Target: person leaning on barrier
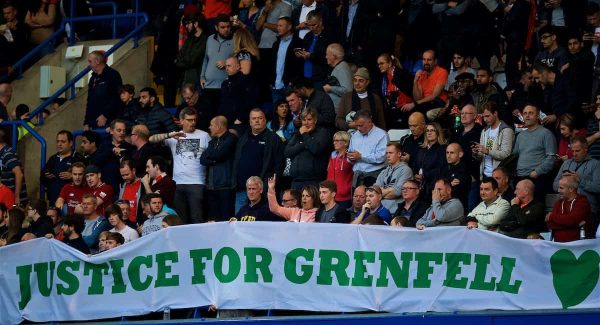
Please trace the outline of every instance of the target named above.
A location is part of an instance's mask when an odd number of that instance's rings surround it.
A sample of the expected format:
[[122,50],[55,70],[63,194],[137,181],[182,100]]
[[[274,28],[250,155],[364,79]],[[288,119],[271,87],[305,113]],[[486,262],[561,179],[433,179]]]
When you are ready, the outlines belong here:
[[421,230],[427,227],[444,226],[459,226],[464,215],[464,209],[461,203],[458,199],[452,197],[452,188],[450,182],[444,179],[440,179],[435,182],[431,197],[432,203],[425,213],[416,223],[416,227]]
[[498,195],[498,184],[495,179],[488,177],[484,177],[480,183],[480,196],[482,201],[468,214],[468,216],[477,218],[479,224],[479,228],[492,231],[497,231],[498,226],[503,219],[507,216],[510,206],[508,202]]
[[396,217],[405,217],[408,221],[408,227],[415,227],[418,220],[424,215],[428,208],[428,207],[423,201],[419,200],[420,192],[420,183],[415,180],[406,180],[402,185],[401,189],[403,202],[399,204],[395,214]]
[[321,204],[321,208],[317,211],[316,218],[316,222],[327,223],[350,223],[350,213],[347,211],[335,201],[337,189],[336,183],[327,179],[319,184],[319,196]]
[[242,206],[237,212],[236,216],[229,221],[255,222],[256,221],[283,221],[279,217],[275,215],[270,211],[268,202],[263,196],[263,182],[259,176],[252,176],[245,182],[246,186],[246,192],[248,203]]
[[577,177],[569,175],[564,175],[560,178],[558,187],[559,199],[554,205],[551,212],[546,215],[545,220],[549,228],[552,232],[553,240],[557,242],[566,242],[575,241],[581,239],[580,231],[583,226],[585,233],[585,238],[594,238],[593,223],[590,214],[590,205],[587,199],[584,195],[578,193],[579,181]]

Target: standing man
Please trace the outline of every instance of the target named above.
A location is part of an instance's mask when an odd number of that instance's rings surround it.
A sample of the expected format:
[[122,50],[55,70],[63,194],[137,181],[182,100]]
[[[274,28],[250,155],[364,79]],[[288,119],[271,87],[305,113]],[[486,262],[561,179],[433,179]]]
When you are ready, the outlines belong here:
[[181,131],[154,135],[150,137],[150,142],[162,142],[170,147],[173,157],[173,180],[177,183],[174,201],[174,206],[179,215],[185,218],[187,223],[201,223],[205,221],[203,212],[204,192],[206,181],[206,167],[200,163],[200,159],[201,155],[208,146],[211,137],[204,131],[196,129],[197,114],[194,109],[187,107],[182,110],[180,114],[180,119],[182,127]]
[[465,209],[468,205],[468,197],[471,186],[471,182],[472,180],[464,160],[464,152],[459,143],[450,143],[446,148],[446,164],[440,172],[440,176],[448,180],[451,184],[453,196],[459,199]]
[[325,57],[327,46],[332,43],[332,38],[325,29],[322,14],[316,11],[312,11],[307,14],[306,23],[310,31],[303,39],[303,48],[295,52],[296,56],[304,60],[303,71],[303,76],[311,80],[315,88],[321,89],[328,74],[329,70]]
[[387,133],[373,124],[371,115],[367,112],[363,111],[359,111],[355,117],[355,126],[358,132],[354,132],[351,138],[347,156],[354,162],[353,169],[354,173],[353,186],[363,185],[368,186],[374,184],[380,172],[385,166],[386,147],[389,140]]
[[222,14],[215,18],[215,33],[207,38],[206,50],[203,62],[200,83],[203,90],[203,96],[200,98],[203,115],[211,116],[215,116],[216,110],[219,106],[220,92],[221,86],[227,75],[225,71],[225,60],[232,54],[233,48],[230,16]]
[[123,160],[120,165],[120,172],[123,182],[119,189],[118,199],[128,201],[130,210],[129,215],[136,217],[136,222],[139,222],[142,215],[140,207],[139,209],[141,199],[145,193],[145,190],[140,178],[136,177],[136,169],[131,160]]
[[358,185],[354,190],[351,207],[346,210],[351,214],[351,219],[355,219],[360,213],[362,209],[362,207],[366,202],[366,186],[362,185]]
[[538,201],[534,200],[534,183],[527,179],[524,179],[517,183],[515,191],[515,196],[510,202],[511,206],[508,214],[500,223],[499,232],[511,237],[526,239],[529,233],[542,231],[544,227],[544,204]]
[[410,133],[403,137],[400,141],[404,152],[403,157],[403,161],[409,163],[410,159],[416,159],[417,153],[419,149],[422,145],[425,139],[425,117],[423,113],[419,112],[413,112],[409,117],[408,122]]
[[8,187],[15,195],[15,204],[24,203],[27,201],[27,191],[25,185],[25,181],[23,169],[20,161],[17,156],[13,151],[11,147],[7,145],[6,138],[6,134],[4,130],[0,128],[0,183]]
[[84,161],[85,165],[91,165],[96,164],[95,160],[96,160],[97,151],[101,143],[101,139],[99,134],[91,130],[87,130],[82,133],[81,138],[81,152],[84,157]]
[[470,73],[474,75],[476,74],[476,71],[470,67],[469,63],[465,54],[463,50],[459,49],[456,49],[453,54],[452,61],[452,65],[453,69],[449,73],[445,89],[449,90],[451,85],[454,83],[457,76],[463,73]]
[[150,135],[161,133],[176,131],[177,127],[173,121],[172,117],[164,108],[158,100],[158,96],[155,89],[150,87],[147,87],[140,90],[140,96],[139,100],[140,108],[140,112],[136,119],[136,124],[143,124],[148,128]]
[[350,67],[346,61],[344,60],[345,56],[344,48],[338,43],[331,43],[326,50],[326,56],[327,64],[333,69],[325,82],[323,89],[329,95],[332,100],[337,113],[337,109],[342,96],[352,90],[352,73]]
[[345,93],[341,98],[337,108],[336,127],[341,130],[355,129],[355,123],[349,114],[356,114],[357,111],[366,111],[373,116],[376,125],[380,128],[385,130],[386,126],[383,103],[380,97],[376,94],[369,91],[368,87],[370,83],[370,74],[366,68],[362,67],[357,69],[352,79],[353,86],[352,91]]
[[145,175],[146,163],[149,157],[160,154],[159,149],[155,145],[149,142],[150,133],[148,129],[145,125],[136,125],[132,127],[131,136],[131,144],[135,145],[135,150],[132,154],[131,159],[136,170],[136,177],[142,177]]
[[211,120],[209,128],[212,139],[208,142],[208,147],[202,154],[199,161],[208,168],[207,191],[208,202],[218,202],[218,204],[210,204],[208,207],[208,220],[225,221],[235,215],[235,189],[233,176],[233,166],[237,141],[237,137],[228,131],[227,124],[227,119],[223,116],[217,116]]
[[2,83],[1,85],[0,83],[0,122],[7,121],[9,120],[9,116],[7,108],[8,108],[8,105],[12,98],[12,87],[10,84],[6,83]]
[[145,169],[146,173],[141,180],[146,193],[153,193],[160,194],[163,199],[163,203],[170,207],[173,207],[173,202],[176,189],[176,184],[171,177],[166,172],[168,165],[166,160],[160,156],[152,156],[147,160]]
[[413,178],[413,174],[411,169],[405,161],[401,161],[402,149],[399,143],[388,143],[386,151],[386,156],[387,166],[378,176],[375,185],[381,186],[383,198],[382,204],[389,210],[391,214],[395,214],[402,199],[402,187],[405,182]]
[[94,165],[90,165],[85,167],[85,177],[89,191],[96,199],[95,202],[95,206],[97,209],[97,213],[104,216],[105,209],[112,204],[114,198],[114,194],[113,189],[110,185],[105,183],[101,181],[102,174],[101,173],[100,168]]
[[234,130],[240,136],[247,127],[248,121],[248,116],[251,108],[256,107],[258,100],[258,89],[254,81],[242,73],[240,63],[237,57],[231,56],[226,59],[226,67],[227,79],[223,81],[221,88],[221,95],[220,104],[218,110],[218,114],[224,116],[228,122],[228,128]]
[[[278,36],[282,36],[279,29],[279,22],[286,17],[288,21],[285,21],[287,26],[286,28],[291,35],[292,28],[291,21],[292,8],[290,4],[281,0],[271,0],[266,2],[255,24],[257,30],[262,30],[258,44],[260,56],[263,60],[270,60],[274,57],[273,54],[278,55],[275,51],[278,49],[274,45],[278,39]],[[263,67],[269,67],[273,65],[274,61],[272,62],[264,62]],[[289,52],[293,54],[293,50]]]
[[483,119],[486,126],[481,132],[479,143],[472,144],[471,146],[474,157],[481,161],[479,175],[483,177],[492,177],[493,170],[498,167],[502,160],[510,156],[512,150],[515,134],[512,128],[499,118],[497,108],[494,104],[490,103],[484,106],[483,115]]
[[106,65],[106,59],[103,51],[93,51],[88,56],[88,63],[92,71],[92,75],[88,84],[88,94],[86,112],[84,120],[84,130],[88,130],[98,128],[103,128],[110,124],[113,119],[117,117],[120,104],[120,90],[122,86],[122,79],[119,72]]
[[271,58],[269,83],[271,83],[273,104],[285,98],[285,94],[286,88],[291,86],[293,81],[300,75],[300,69],[302,62],[295,54],[295,49],[301,47],[298,39],[294,37],[291,20],[289,17],[280,17],[277,21],[277,27],[278,39],[273,43]]
[[121,177],[119,171],[119,167],[121,160],[130,158],[136,147],[125,141],[126,131],[126,122],[120,119],[116,119],[111,122],[109,131],[110,135],[101,145],[96,155],[96,166],[99,166],[101,169],[103,180],[109,184],[112,189],[118,189],[121,181]]
[[57,153],[51,156],[48,160],[44,169],[41,174],[41,179],[47,191],[47,197],[49,202],[56,202],[62,187],[71,181],[70,167],[75,162],[82,161],[85,159],[76,152],[72,150],[73,146],[73,135],[70,131],[62,130],[57,133],[56,140],[56,145]]
[[70,170],[72,182],[63,186],[54,205],[57,209],[63,210],[65,203],[67,213],[70,214],[75,213],[75,209],[82,203],[83,195],[89,191],[83,182],[84,178],[85,166],[82,162],[76,162],[71,165]]
[[283,221],[280,217],[274,214],[270,211],[268,201],[263,196],[263,181],[257,176],[252,176],[245,181],[246,187],[247,204],[243,204],[237,212],[235,216],[231,221],[255,222],[256,221]]
[[333,130],[336,116],[332,100],[322,89],[322,87],[316,88],[310,80],[305,78],[301,78],[295,81],[294,86],[297,95],[301,96],[304,101],[303,111],[310,107],[314,109],[318,112],[317,121],[318,119],[318,125],[328,128],[329,130]]
[[335,196],[337,191],[337,187],[335,182],[328,180],[319,183],[319,197],[321,202],[321,206],[316,214],[316,221],[323,223],[350,223],[350,213],[335,202]]
[[408,180],[403,183],[401,190],[402,192],[402,197],[403,203],[399,204],[399,205],[395,214],[396,217],[404,217],[409,221],[408,226],[412,227],[416,227],[417,221],[424,215],[428,208],[428,207],[423,201],[419,200],[420,192],[420,183],[415,180]]

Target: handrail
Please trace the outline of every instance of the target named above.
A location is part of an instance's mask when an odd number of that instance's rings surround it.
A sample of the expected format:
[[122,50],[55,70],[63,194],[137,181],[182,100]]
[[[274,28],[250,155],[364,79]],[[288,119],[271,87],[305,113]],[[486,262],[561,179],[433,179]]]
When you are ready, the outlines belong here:
[[[0,123],[0,126],[10,126],[12,129],[12,148],[15,152],[17,150],[18,138],[18,127],[21,126],[25,128],[41,145],[40,160],[40,171],[43,171],[45,167],[46,161],[47,142],[41,135],[24,120],[13,120],[9,121],[4,121]],[[40,198],[43,198],[45,193],[44,186],[40,184]]]
[[[111,7],[112,11],[112,14],[115,15],[117,14],[117,4],[114,2],[106,1],[108,2],[92,2],[88,5],[92,8],[107,7]],[[117,34],[117,26],[116,19],[112,19],[112,38],[115,39]]]
[[[134,37],[134,48],[137,48],[137,39],[136,35],[143,29],[149,20],[147,14],[143,13],[139,13],[137,14],[125,14],[84,17],[77,17],[72,20],[76,22],[81,21],[89,21],[96,20],[93,18],[110,18],[114,17],[118,19],[137,17],[142,17],[143,21],[137,27],[109,49],[105,54],[105,58],[114,53],[116,50],[129,41],[130,38]],[[40,124],[43,124],[43,119],[41,115],[42,110],[50,104],[63,93],[67,91],[69,88],[73,88],[72,93],[74,93],[74,85],[91,70],[89,66],[87,66],[52,95],[31,111],[30,116],[40,115]]]

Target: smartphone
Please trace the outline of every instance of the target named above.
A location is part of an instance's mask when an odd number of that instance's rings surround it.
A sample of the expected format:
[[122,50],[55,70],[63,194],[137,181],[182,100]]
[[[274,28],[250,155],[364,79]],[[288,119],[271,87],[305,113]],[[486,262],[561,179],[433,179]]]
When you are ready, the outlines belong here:
[[304,48],[294,48],[294,52],[306,51],[305,50]]

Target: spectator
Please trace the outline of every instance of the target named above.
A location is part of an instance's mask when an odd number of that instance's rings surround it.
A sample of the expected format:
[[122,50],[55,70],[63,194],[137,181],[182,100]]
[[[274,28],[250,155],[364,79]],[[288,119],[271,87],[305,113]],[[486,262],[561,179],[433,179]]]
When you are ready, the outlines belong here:
[[98,214],[97,211],[99,204],[97,197],[89,193],[83,196],[82,207],[82,213],[84,218],[85,226],[81,233],[83,240],[93,253],[98,251],[98,238],[100,233],[108,229],[108,224],[104,215],[104,209],[102,214]]
[[464,73],[469,73],[473,75],[476,75],[476,70],[470,67],[470,61],[467,57],[465,53],[462,49],[455,49],[453,54],[452,61],[452,70],[449,72],[445,89],[449,90],[451,85],[456,81],[456,77]]
[[[300,68],[302,65],[302,60],[295,55],[295,49],[300,48],[300,40],[294,36],[291,19],[288,17],[279,17],[277,21],[277,32],[278,38],[272,46],[271,63],[267,65],[270,69],[269,82],[272,88],[272,98],[273,102],[285,99],[286,89],[292,85],[292,81],[296,80],[300,75]],[[259,45],[261,51],[264,50],[262,47],[262,39]],[[279,1],[282,5],[284,2],[280,0],[272,0],[272,2]]]
[[92,71],[92,75],[88,83],[88,93],[85,117],[83,122],[85,131],[96,128],[103,128],[110,124],[114,118],[116,118],[118,114],[120,92],[122,85],[122,80],[119,72],[113,69],[106,64],[106,59],[103,51],[92,51],[88,56],[88,63]]
[[287,208],[279,205],[277,201],[275,192],[276,180],[276,175],[272,175],[274,176],[268,179],[268,198],[269,208],[271,212],[280,217],[289,221],[296,222],[315,222],[316,213],[320,207],[319,191],[312,185],[305,186],[302,190],[302,197],[301,208]]
[[408,222],[406,226],[409,227],[416,227],[416,223],[425,213],[428,208],[426,204],[423,201],[419,200],[420,192],[420,183],[414,180],[407,180],[402,185],[401,189],[403,202],[398,205],[395,215],[395,218],[405,218]]
[[236,148],[233,173],[233,178],[236,182],[237,186],[236,203],[236,212],[245,204],[246,198],[246,192],[245,185],[248,178],[252,176],[257,176],[263,180],[271,175],[276,174],[281,175],[284,169],[283,145],[279,137],[273,131],[266,129],[266,121],[264,113],[259,109],[253,109],[250,113],[250,128],[240,136]]
[[98,250],[94,253],[96,254],[100,253],[106,250],[106,240],[110,232],[108,231],[103,231],[99,234],[98,239]]
[[447,81],[448,73],[445,69],[437,65],[435,53],[433,50],[427,50],[422,54],[423,70],[418,70],[415,76],[413,84],[413,98],[414,102],[407,103],[400,109],[407,112],[415,110],[422,112],[426,112],[432,109],[436,109],[445,106],[449,96],[444,91],[444,87]]
[[5,185],[1,183],[0,184],[0,204],[3,204],[8,207],[11,207],[15,205],[15,196],[12,190]]
[[26,208],[26,217],[29,219],[31,223],[29,227],[28,232],[34,235],[33,238],[40,238],[45,236],[49,234],[53,235],[54,233],[52,220],[46,215],[47,209],[47,205],[46,201],[35,199],[31,200]]
[[600,96],[600,92],[596,95],[595,104],[595,108],[588,118],[587,131],[587,139],[589,146],[589,152],[591,157],[595,159],[600,159]]
[[374,185],[366,188],[366,203],[362,207],[361,213],[352,221],[352,224],[366,224],[368,218],[363,220],[364,216],[370,216],[374,214],[383,220],[384,224],[388,226],[391,221],[392,217],[390,211],[382,205],[382,190],[378,185]]
[[98,147],[100,146],[100,141],[101,139],[99,134],[93,131],[87,130],[82,133],[81,138],[81,153],[84,158],[85,165],[92,165],[96,164],[96,159]]
[[561,137],[558,144],[557,157],[562,162],[563,162],[573,157],[573,151],[572,153],[571,143],[576,137],[585,136],[588,132],[583,128],[581,128],[576,125],[577,121],[575,119],[571,114],[568,113],[563,115],[558,118],[558,125],[560,132]]
[[[304,101],[304,106],[302,111],[309,107],[315,109],[318,113],[317,120],[318,118],[319,125],[327,128],[333,131],[336,116],[332,100],[322,89],[322,87],[318,88],[314,87],[312,83],[307,78],[300,78],[294,82],[294,88],[296,92]],[[290,102],[290,108],[292,105]]]
[[23,226],[25,219],[25,213],[19,208],[13,208],[8,211],[8,216],[6,219],[7,231],[0,236],[0,247],[20,242],[22,237],[24,236],[27,231]]
[[0,86],[0,122],[7,121],[9,120],[9,116],[7,108],[8,108],[8,105],[12,98],[12,87],[10,84],[6,83],[1,83]]
[[293,189],[286,189],[288,190],[284,190],[282,197],[282,202],[284,207],[295,207],[299,208],[300,207],[301,197],[301,192],[297,190]]
[[301,114],[304,107],[304,101],[300,95],[299,91],[293,89],[289,89],[286,94],[285,99],[289,105],[293,123],[296,128],[299,128],[301,125]]
[[256,42],[251,32],[246,29],[242,28],[235,31],[233,37],[233,54],[238,60],[240,64],[240,69],[241,73],[246,76],[252,81],[257,82],[260,78],[258,77],[260,57]]
[[510,173],[506,168],[502,167],[498,167],[493,170],[492,176],[496,181],[498,185],[498,195],[504,199],[509,203],[514,197],[514,190],[511,184]]
[[450,183],[444,179],[440,179],[435,182],[431,198],[432,203],[425,213],[416,223],[416,227],[421,230],[426,227],[447,226],[456,226],[460,225],[464,214],[464,208],[458,199],[452,197],[452,188]]
[[98,149],[95,160],[96,166],[99,166],[101,169],[103,180],[110,185],[112,189],[118,189],[121,181],[121,176],[119,172],[119,165],[121,160],[130,158],[135,150],[133,145],[125,141],[126,131],[126,124],[124,120],[118,119],[114,119],[110,124],[109,132],[111,136],[105,139]]
[[515,191],[515,196],[510,202],[511,205],[507,216],[501,220],[499,227],[499,232],[505,235],[516,238],[527,238],[528,234],[532,232],[538,232],[545,228],[544,221],[544,204],[538,201],[534,200],[534,185],[532,181],[525,179],[517,183]]
[[425,193],[429,193],[433,189],[435,181],[439,178],[439,173],[442,167],[445,163],[445,157],[447,140],[441,127],[437,122],[431,122],[426,125],[425,131],[426,131],[425,141],[420,147],[414,160],[411,160],[411,167],[417,181],[421,182]]
[[446,164],[443,164],[440,170],[440,177],[449,181],[451,185],[453,196],[459,199],[465,210],[467,210],[469,193],[471,189],[471,182],[472,180],[467,165],[464,160],[464,152],[460,144],[456,143],[450,143],[446,148]]
[[382,205],[389,210],[391,214],[395,214],[399,204],[402,199],[402,193],[401,189],[406,180],[413,179],[413,174],[410,168],[401,158],[403,152],[399,143],[388,143],[386,150],[386,161],[388,165],[381,172],[378,176],[375,185],[379,186],[382,190]]
[[591,214],[596,227],[598,225],[600,208],[600,203],[598,197],[600,193],[600,162],[592,158],[588,155],[589,147],[584,137],[576,137],[571,142],[571,148],[573,157],[564,161],[561,166],[553,182],[553,190],[558,192],[560,180],[563,176],[572,176],[578,178],[578,193],[586,197],[591,207]]
[[323,89],[331,97],[334,107],[337,109],[342,96],[348,92],[351,92],[352,88],[352,73],[349,65],[344,59],[344,50],[341,44],[337,43],[331,43],[326,49],[326,56],[327,64],[333,69],[330,74],[326,79]]
[[[225,221],[235,215],[235,187],[233,177],[233,168],[237,139],[235,135],[228,131],[227,126],[227,119],[223,116],[217,116],[210,121],[210,131],[212,139],[209,141],[207,149],[203,152],[200,158],[201,164],[207,167],[207,195],[208,201],[214,204],[208,205],[208,220]],[[213,203],[218,202],[218,204]]]
[[328,161],[330,142],[329,132],[322,127],[317,126],[318,120],[316,111],[310,107],[302,112],[302,126],[299,130],[299,132],[294,134],[285,148],[284,153],[285,157],[291,160],[290,175],[292,178],[292,188],[299,190],[309,185],[318,186],[319,182],[326,177],[326,168]]
[[297,130],[292,120],[292,115],[290,111],[289,105],[286,100],[281,100],[277,102],[276,101],[274,113],[272,118],[267,124],[267,128],[276,133],[284,143],[290,140],[293,134],[297,133]]
[[536,199],[541,201],[544,196],[544,189],[549,180],[548,178],[554,164],[556,149],[556,141],[551,131],[539,124],[539,110],[537,106],[529,105],[523,109],[524,125],[527,129],[521,132],[517,138],[513,149],[513,153],[518,155],[516,174],[518,179],[529,178],[534,182],[536,190]]
[[501,34],[506,41],[506,56],[505,71],[507,84],[511,85],[519,81],[519,65],[527,39],[529,25],[529,17],[532,5],[530,1],[522,0],[510,0],[504,8],[504,23],[502,27]]
[[542,119],[542,124],[550,128],[554,127],[559,117],[567,113],[571,113],[576,119],[584,119],[581,110],[581,102],[578,102],[577,91],[574,87],[574,83],[570,75],[561,73],[555,68],[551,68],[541,63],[536,63],[533,68],[532,75],[544,88],[543,92],[544,100],[544,105],[542,111],[547,115]]
[[187,37],[183,45],[179,51],[175,60],[175,64],[181,75],[181,84],[192,84],[197,88],[200,84],[200,75],[203,61],[205,54],[207,42],[207,33],[204,29],[204,21],[202,17],[193,13],[192,15],[184,17],[182,24],[184,25],[187,33]]
[[96,198],[95,203],[96,213],[102,215],[103,215],[106,208],[113,202],[114,198],[114,194],[113,189],[110,185],[105,183],[101,181],[102,174],[101,173],[100,168],[94,165],[89,165],[85,167],[84,173],[88,188],[88,192],[82,196],[82,203],[83,205],[83,200],[87,194],[92,194]]
[[[202,71],[200,77],[200,83],[203,90],[203,95],[201,98],[201,111],[209,116],[215,116],[216,110],[219,106],[221,87],[227,76],[225,69],[225,60],[232,54],[233,48],[233,43],[231,37],[231,23],[228,15],[220,15],[216,17],[215,34],[208,37],[206,45],[206,50],[202,66]],[[208,15],[205,12],[206,19],[210,19]]]
[[[118,205],[121,210],[122,215],[122,219],[124,223],[133,229],[137,229],[138,225],[135,221],[135,216],[132,216],[133,221],[129,219],[130,211],[130,205],[129,201],[123,200],[117,200],[114,204]],[[142,205],[140,211],[141,209],[145,218],[146,215],[146,211],[142,200]]]
[[65,216],[63,222],[62,229],[65,236],[63,242],[67,245],[85,254],[89,254],[91,253],[90,249],[83,239],[81,235],[84,230],[85,226],[84,218],[82,215],[74,214],[69,214]]
[[351,207],[352,203],[352,186],[353,172],[352,168],[353,162],[347,157],[350,140],[350,134],[345,131],[337,131],[333,137],[333,142],[334,150],[331,154],[327,169],[327,179],[335,182],[337,190],[336,193],[336,202],[340,205],[347,209]]
[[386,123],[389,129],[404,129],[408,128],[408,113],[399,109],[407,104],[412,102],[413,77],[410,73],[402,67],[399,61],[395,56],[386,53],[382,53],[377,60],[377,64],[382,75],[381,80],[381,95],[384,101],[386,116]]
[[336,203],[335,199],[337,188],[334,182],[326,180],[319,184],[319,196],[321,204],[321,208],[317,211],[316,220],[322,223],[350,223],[350,216],[348,211],[340,205]]
[[158,155],[161,153],[159,149],[154,144],[149,142],[150,132],[146,126],[142,124],[134,126],[131,131],[131,136],[130,138],[131,144],[135,146],[135,150],[131,153],[131,158],[134,169],[135,168],[137,177],[142,177],[145,175],[146,163],[148,159],[152,156]]
[[46,216],[51,219],[52,223],[53,231],[53,235],[57,240],[61,240],[61,242],[64,238],[64,232],[62,231],[63,219],[61,212],[58,208],[50,206],[46,212]]
[[197,128],[204,131],[208,132],[209,123],[211,118],[214,117],[212,111],[204,111],[202,106],[200,104],[200,94],[196,85],[192,84],[184,84],[181,91],[181,95],[183,102],[177,108],[176,115],[174,118],[176,124],[181,128],[181,123],[179,120],[179,115],[183,109],[187,107],[194,108],[198,115]]
[[538,35],[540,35],[540,42],[543,48],[537,54],[535,58],[535,63],[539,62],[549,67],[554,69],[554,71],[560,71],[564,65],[568,63],[567,52],[564,47],[560,46],[557,34],[557,29],[552,26],[545,26],[538,31]]
[[162,220],[168,213],[163,210],[163,203],[162,198],[159,194],[153,193],[149,193],[144,196],[143,200],[149,207],[149,214],[146,220],[143,224],[141,228],[142,229],[141,233],[142,237],[162,229]]
[[252,37],[255,37],[256,33],[255,23],[258,18],[259,9],[256,5],[254,0],[240,0],[240,7],[238,11],[238,15],[232,16],[233,26],[238,29],[246,29],[252,32]]
[[6,67],[11,66],[15,63],[29,51],[30,35],[31,32],[29,26],[24,22],[20,20],[22,16],[18,14],[18,7],[11,2],[4,2],[2,8],[4,23],[0,29],[0,67]]
[[334,42],[333,37],[323,24],[323,17],[321,13],[317,11],[311,11],[306,16],[306,25],[310,31],[304,37],[300,36],[303,40],[302,42],[303,48],[295,51],[295,55],[304,60],[303,71],[303,76],[312,81],[314,88],[321,90],[326,78],[329,73],[329,68],[326,59],[326,49],[328,45]]
[[336,127],[341,130],[356,129],[356,123],[352,118],[359,111],[367,111],[375,120],[375,125],[381,129],[386,130],[386,125],[383,108],[383,104],[380,98],[377,94],[368,91],[368,86],[370,82],[370,76],[367,68],[359,68],[354,74],[353,81],[353,90],[344,94],[341,98],[337,111],[336,121]]
[[109,232],[115,233],[119,233],[124,239],[124,244],[134,240],[139,238],[138,232],[134,229],[128,226],[123,220],[123,216],[121,208],[117,205],[113,203],[106,211],[106,215],[108,216],[108,220],[109,224],[113,227]]
[[506,111],[507,99],[502,89],[494,80],[493,72],[487,68],[479,68],[476,73],[477,83],[475,89],[472,93],[473,103],[476,108],[476,114],[483,114],[486,103],[491,102],[495,103],[500,116],[506,116]]
[[596,59],[593,52],[587,47],[584,48],[584,43],[581,33],[576,33],[568,37],[568,62],[566,66],[566,71],[563,72],[571,75],[571,80],[573,83],[573,88],[576,89],[577,95],[577,103],[585,103],[589,102],[592,96],[592,86],[594,82],[594,65]]
[[34,45],[40,44],[52,35],[57,21],[57,10],[56,1],[42,0],[38,0],[30,2],[30,7],[25,16],[25,22],[29,27],[31,31],[30,37],[30,42]]
[[[173,157],[173,180],[177,183],[174,200],[174,206],[177,213],[187,219],[186,223],[201,223],[205,221],[203,212],[204,200],[204,192],[206,181],[206,166],[202,165],[199,158],[207,147],[211,137],[204,131],[196,130],[197,114],[195,110],[189,107],[182,110],[179,117],[182,125],[182,130],[166,133],[154,135],[150,137],[150,142],[161,142],[167,145],[171,150]],[[161,209],[163,203],[161,197]],[[160,222],[158,226],[160,229]]]
[[163,203],[168,206],[174,206],[173,202],[176,189],[176,184],[171,177],[166,172],[168,167],[167,162],[162,156],[152,156],[147,160],[145,169],[146,173],[141,180],[146,193],[153,193],[160,194],[163,199]]
[[8,187],[15,194],[15,203],[20,204],[27,201],[27,190],[25,184],[25,180],[22,166],[20,161],[13,151],[11,147],[6,144],[6,134],[4,129],[0,128],[0,183]]
[[163,229],[168,227],[184,225],[183,221],[179,216],[171,214],[166,216],[162,219],[162,223],[161,226]]
[[248,115],[251,109],[256,106],[258,99],[258,91],[255,82],[241,72],[240,60],[233,56],[226,59],[226,65],[227,79],[223,81],[221,88],[221,94],[220,105],[218,110],[218,114],[224,116],[228,122],[228,128],[234,130],[239,137],[247,129],[248,119]]
[[54,205],[60,210],[65,211],[69,214],[73,214],[78,206],[81,208],[80,206],[84,194],[89,191],[83,182],[85,175],[85,165],[81,162],[75,162],[70,167],[70,171],[72,183],[66,184],[62,187]]
[[125,238],[120,233],[116,232],[112,232],[107,235],[105,247],[107,251],[108,250],[113,249],[122,245],[125,243]]
[[482,202],[473,210],[467,215],[470,217],[474,217],[478,219],[479,228],[492,231],[498,231],[498,226],[508,214],[510,208],[510,204],[500,196],[498,194],[498,184],[495,179],[486,177],[481,180],[480,187],[480,194]]
[[357,218],[361,211],[363,206],[366,202],[366,186],[362,185],[358,185],[354,190],[352,198],[352,203],[350,207],[346,210],[351,214],[351,219],[353,220]]
[[[261,9],[255,24],[255,27],[259,35],[259,42],[258,47],[263,60],[270,58],[274,55],[277,55],[277,49],[274,45],[277,41],[277,36],[282,36],[279,32],[279,23],[285,16],[286,27],[285,29],[290,32],[292,31],[292,26],[291,19],[292,9],[290,4],[281,0],[271,0],[265,2],[265,5]],[[290,53],[294,53],[291,50]]]
[[419,149],[425,141],[425,116],[420,112],[413,112],[409,117],[408,121],[408,125],[410,130],[410,134],[406,135],[400,140],[402,147],[404,151],[403,160],[411,163],[416,159]]
[[354,121],[357,132],[353,133],[348,151],[347,157],[354,163],[353,168],[354,173],[353,180],[353,186],[362,185],[369,186],[373,184],[381,171],[384,167],[386,147],[389,139],[387,133],[373,124],[372,117],[368,112],[361,111],[356,114]]
[[62,130],[57,133],[56,140],[56,145],[57,153],[51,156],[48,160],[44,169],[41,174],[41,180],[45,187],[46,187],[48,200],[50,202],[55,202],[57,199],[62,187],[70,182],[72,178],[71,174],[69,170],[72,164],[79,161],[84,161],[84,158],[76,152],[72,150],[73,146],[73,134],[66,130]]
[[252,176],[245,182],[246,188],[246,192],[248,203],[241,206],[241,207],[237,212],[234,218],[229,221],[255,222],[256,221],[280,221],[282,219],[272,213],[269,208],[269,203],[263,198],[263,182],[260,177]]
[[120,118],[126,121],[128,132],[136,123],[137,118],[140,114],[140,110],[139,101],[135,99],[135,87],[130,84],[124,84],[121,88],[119,93],[119,97],[121,102],[120,114]]
[[514,136],[514,131],[505,123],[499,119],[498,114],[497,106],[491,103],[485,106],[483,113],[483,117],[486,127],[481,133],[480,139],[479,143],[472,144],[473,156],[481,161],[480,168],[480,175],[484,177],[491,177],[494,169],[498,167],[501,161],[509,157],[512,151]]
[[136,120],[136,124],[143,124],[148,128],[150,135],[161,133],[172,132],[177,130],[177,127],[173,121],[172,117],[164,108],[160,103],[155,88],[147,87],[140,90],[140,96],[139,100],[140,108],[140,113]]
[[136,169],[131,160],[123,160],[120,164],[120,173],[123,181],[120,186],[118,196],[119,200],[125,200],[129,202],[130,208],[129,216],[134,217],[136,222],[138,222],[142,216],[142,212],[138,209],[141,199],[146,192],[140,178],[136,174]]
[[569,175],[565,175],[560,178],[558,188],[559,200],[555,202],[551,212],[546,215],[545,220],[552,233],[554,241],[559,242],[568,242],[575,241],[580,239],[580,230],[582,226],[585,231],[585,238],[594,238],[593,227],[593,222],[590,217],[590,204],[585,196],[576,192],[579,185],[577,178]]
[[324,5],[319,3],[315,0],[301,0],[302,4],[301,7],[295,8],[292,12],[292,21],[294,29],[296,30],[300,39],[305,39],[306,34],[310,33],[308,14],[313,11],[320,12],[324,12],[325,10]]
[[366,46],[369,35],[369,28],[367,27],[370,23],[370,19],[369,10],[365,10],[365,4],[357,0],[351,0],[347,1],[342,1],[340,13],[338,19],[341,24],[342,42],[349,61],[358,64],[365,64],[367,51]]

